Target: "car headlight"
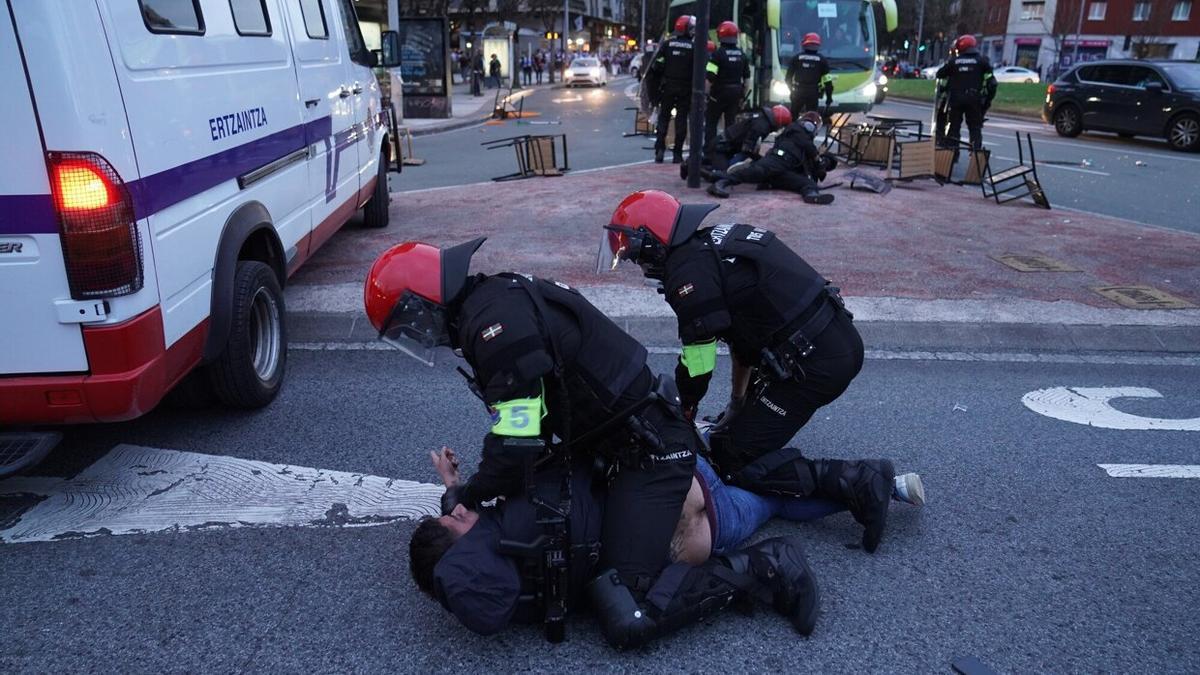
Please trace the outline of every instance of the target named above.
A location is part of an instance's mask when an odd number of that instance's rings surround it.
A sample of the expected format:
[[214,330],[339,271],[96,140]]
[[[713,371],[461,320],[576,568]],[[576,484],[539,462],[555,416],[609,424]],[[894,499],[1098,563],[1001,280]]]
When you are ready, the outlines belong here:
[[888,78],[885,74],[880,74],[878,81],[878,85],[883,86],[888,84]]
[[867,99],[872,99],[876,96],[878,89],[875,83],[869,83],[864,87],[864,93]]
[[784,82],[776,80],[772,80],[771,91],[773,96],[781,98],[790,98],[791,91],[789,86]]

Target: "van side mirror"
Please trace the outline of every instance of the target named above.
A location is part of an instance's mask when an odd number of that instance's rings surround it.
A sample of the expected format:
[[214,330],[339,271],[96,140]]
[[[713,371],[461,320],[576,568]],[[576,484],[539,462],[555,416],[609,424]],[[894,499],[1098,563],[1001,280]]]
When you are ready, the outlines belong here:
[[381,46],[379,60],[377,65],[386,68],[393,68],[401,66],[400,56],[401,52],[398,32],[389,30],[381,32]]

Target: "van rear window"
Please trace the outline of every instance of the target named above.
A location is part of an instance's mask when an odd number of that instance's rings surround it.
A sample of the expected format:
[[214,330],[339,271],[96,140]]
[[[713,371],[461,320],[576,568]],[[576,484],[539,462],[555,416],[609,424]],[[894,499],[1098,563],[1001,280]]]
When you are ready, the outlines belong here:
[[265,0],[229,0],[236,30],[241,36],[271,36],[271,26]]
[[300,4],[305,25],[308,37],[315,39],[328,39],[328,32],[325,15],[321,0],[300,0]]
[[139,0],[144,22],[148,30],[154,33],[202,35],[204,31],[204,24],[198,0]]

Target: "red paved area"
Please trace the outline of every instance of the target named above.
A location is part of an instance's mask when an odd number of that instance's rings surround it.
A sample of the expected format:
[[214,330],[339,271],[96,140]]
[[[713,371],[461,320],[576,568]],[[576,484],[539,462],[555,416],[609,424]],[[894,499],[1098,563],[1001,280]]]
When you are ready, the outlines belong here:
[[[925,180],[899,185],[887,195],[836,188],[832,207],[806,206],[797,195],[742,186],[709,217],[710,222],[742,221],[773,229],[849,295],[928,299],[981,299],[1069,300],[1099,307],[1117,306],[1090,291],[1088,287],[1109,284],[1150,284],[1200,305],[1200,236],[1141,225],[1112,218],[1065,210],[1046,211],[1021,201],[999,206],[982,198],[977,188],[944,186]],[[361,281],[372,260],[386,247],[410,238],[445,245],[485,234],[490,239],[475,259],[478,271],[514,270],[549,276],[580,286],[608,283],[641,286],[641,279],[630,274],[596,275],[592,270],[600,232],[618,201],[632,190],[651,188],[664,189],[686,202],[716,201],[700,190],[690,190],[678,177],[678,167],[648,164],[549,178],[393,194],[392,225],[382,232],[349,228],[338,235],[296,276],[297,284],[329,284]],[[987,257],[1007,253],[1045,255],[1085,271],[1077,273],[1019,273]],[[829,179],[840,180],[840,170]]]

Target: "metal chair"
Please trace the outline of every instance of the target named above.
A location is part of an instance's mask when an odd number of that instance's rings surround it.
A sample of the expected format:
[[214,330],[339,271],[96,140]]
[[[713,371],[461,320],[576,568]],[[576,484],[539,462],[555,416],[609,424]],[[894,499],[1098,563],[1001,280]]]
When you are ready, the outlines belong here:
[[[984,168],[983,180],[980,185],[984,198],[992,198],[999,204],[1019,199],[1026,196],[1030,196],[1034,203],[1046,209],[1051,207],[1038,178],[1031,135],[1026,132],[1024,148],[1022,144],[1021,132],[1015,132],[1018,150],[1018,164],[999,171],[993,171],[989,162]],[[1025,151],[1026,146],[1028,150],[1028,164],[1026,164]]]

